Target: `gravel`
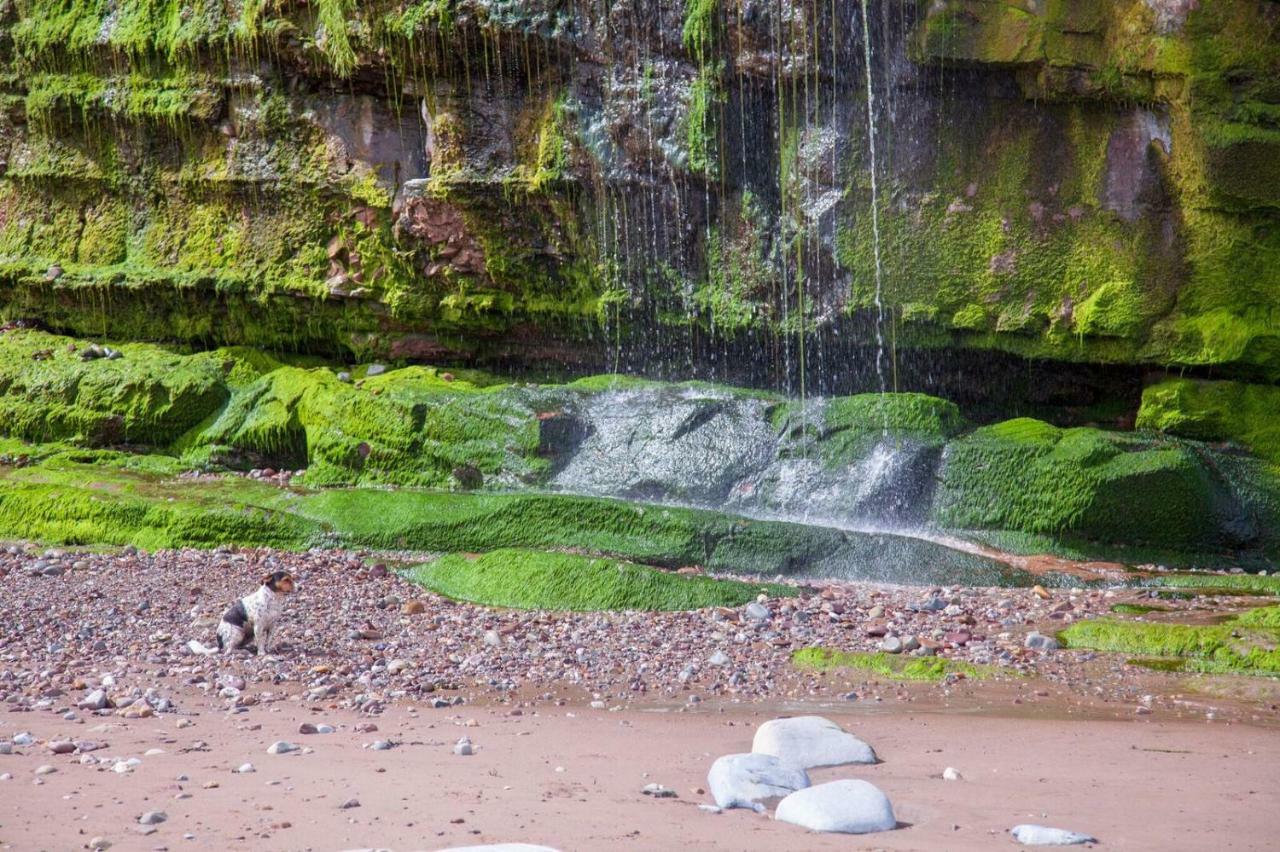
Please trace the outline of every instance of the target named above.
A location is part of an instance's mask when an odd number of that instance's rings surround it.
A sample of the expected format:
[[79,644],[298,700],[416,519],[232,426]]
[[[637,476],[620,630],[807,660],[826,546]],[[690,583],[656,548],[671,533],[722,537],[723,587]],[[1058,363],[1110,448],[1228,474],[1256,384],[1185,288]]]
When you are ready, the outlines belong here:
[[[1053,590],[1047,600],[1025,589],[933,588],[813,580],[796,598],[764,599],[742,607],[680,612],[559,613],[493,609],[450,601],[426,592],[384,567],[390,556],[361,553],[327,549],[300,553],[226,547],[213,550],[95,553],[15,546],[0,554],[0,606],[10,623],[0,635],[0,700],[19,710],[80,708],[83,715],[140,718],[184,712],[175,696],[196,687],[231,712],[284,699],[378,715],[392,702],[413,701],[445,709],[466,701],[531,688],[547,698],[565,689],[582,690],[609,704],[647,698],[690,704],[708,698],[752,700],[842,696],[850,682],[793,668],[789,657],[796,649],[823,645],[875,653],[896,640],[899,653],[924,654],[1077,680],[1132,703],[1134,686],[1082,672],[1077,662],[1095,656],[1071,650],[1049,655],[1024,647],[1027,632],[1105,613],[1116,595],[1102,590]],[[289,570],[299,579],[299,590],[289,599],[272,656],[192,654],[188,640],[210,644],[221,612],[271,570]],[[858,691],[861,701],[906,695],[898,685],[882,685]],[[55,580],[31,569],[35,564],[68,568]],[[1050,609],[1070,601],[1071,611]],[[954,676],[936,688],[951,689]]]

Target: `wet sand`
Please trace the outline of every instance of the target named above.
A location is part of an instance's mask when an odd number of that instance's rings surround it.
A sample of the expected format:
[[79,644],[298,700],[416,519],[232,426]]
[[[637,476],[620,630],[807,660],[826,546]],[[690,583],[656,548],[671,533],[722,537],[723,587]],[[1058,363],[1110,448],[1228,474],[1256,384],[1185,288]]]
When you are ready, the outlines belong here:
[[[519,709],[503,706],[430,709],[412,705],[391,706],[375,721],[376,733],[354,730],[371,719],[341,708],[319,712],[286,699],[230,715],[206,699],[204,712],[134,720],[88,718],[82,726],[47,714],[0,712],[0,738],[27,729],[41,739],[94,737],[108,744],[93,756],[141,757],[143,763],[126,776],[33,746],[0,758],[0,768],[14,777],[0,783],[0,849],[78,849],[99,835],[119,849],[427,849],[495,841],[539,842],[564,850],[636,849],[781,850],[856,849],[981,850],[1017,847],[1006,831],[1016,823],[1035,822],[1094,834],[1108,850],[1273,850],[1280,827],[1280,729],[1269,726],[1142,717],[1124,721],[1061,715],[1053,707],[1017,708],[1020,716],[892,705],[850,712],[837,706],[808,705],[873,744],[882,764],[813,770],[814,782],[852,776],[872,781],[889,794],[902,827],[893,832],[859,837],[814,834],[740,809],[715,815],[703,811],[706,770],[718,755],[749,750],[754,727],[775,714],[765,707],[706,706],[687,712],[661,708],[613,712],[568,704]],[[138,816],[159,809],[170,817],[149,836],[139,834]],[[640,792],[651,781],[677,790],[677,799],[653,799]],[[267,755],[267,746],[282,738],[314,751]],[[297,726],[308,721],[336,726],[332,734],[301,735]],[[452,745],[463,735],[474,740],[476,755],[455,756]],[[363,747],[380,737],[397,744],[386,752]],[[34,783],[34,770],[44,763],[58,770]],[[945,782],[940,775],[950,765],[963,779]],[[256,766],[252,775],[232,771],[247,761]],[[201,699],[180,695],[193,710]],[[359,807],[339,807],[354,797]],[[196,723],[179,729],[178,718]]]

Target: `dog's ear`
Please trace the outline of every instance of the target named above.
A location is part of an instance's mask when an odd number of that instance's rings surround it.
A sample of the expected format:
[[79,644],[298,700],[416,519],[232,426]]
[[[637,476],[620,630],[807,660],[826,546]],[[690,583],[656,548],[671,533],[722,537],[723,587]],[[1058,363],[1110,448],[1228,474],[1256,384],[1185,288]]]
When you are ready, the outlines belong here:
[[264,576],[261,581],[262,585],[266,586],[274,590],[275,586],[276,576],[273,572]]

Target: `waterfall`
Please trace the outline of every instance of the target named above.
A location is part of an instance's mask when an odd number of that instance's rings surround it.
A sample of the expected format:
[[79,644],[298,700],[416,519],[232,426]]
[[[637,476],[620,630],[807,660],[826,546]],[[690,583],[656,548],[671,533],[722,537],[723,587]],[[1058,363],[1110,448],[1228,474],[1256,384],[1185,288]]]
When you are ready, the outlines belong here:
[[[884,315],[882,285],[882,268],[879,224],[875,105],[873,78],[873,52],[869,21],[869,0],[862,0],[862,23],[865,65],[865,75],[867,99],[867,122],[871,195],[871,208],[873,243],[876,320],[876,371],[880,393],[884,394],[887,390],[884,372],[884,338],[883,329]],[[884,433],[888,432],[887,418],[884,425]]]

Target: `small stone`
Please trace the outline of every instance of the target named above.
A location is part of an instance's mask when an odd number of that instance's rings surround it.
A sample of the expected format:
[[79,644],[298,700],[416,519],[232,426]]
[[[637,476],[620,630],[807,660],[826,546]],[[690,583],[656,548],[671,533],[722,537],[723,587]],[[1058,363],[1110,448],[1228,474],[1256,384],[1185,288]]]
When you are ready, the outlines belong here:
[[406,615],[417,615],[426,612],[426,606],[422,601],[416,600],[412,600],[404,603],[401,609],[402,613]]
[[318,733],[318,729],[316,725],[308,722],[304,722],[299,725],[298,733],[305,735],[313,735]]
[[56,767],[49,765],[41,765],[34,770],[34,775],[41,776],[48,775],[57,772]]
[[494,630],[487,630],[484,634],[483,641],[486,646],[493,647],[501,647],[501,636]]
[[365,373],[366,377],[375,377],[384,374],[387,370],[386,366],[378,363],[374,363],[368,367]]
[[880,605],[875,605],[867,613],[867,617],[871,619],[878,619],[883,617],[885,613],[884,607]]
[[641,791],[643,795],[650,796],[657,798],[675,798],[679,796],[675,790],[656,783],[651,783],[644,786]]
[[730,664],[731,661],[727,654],[722,651],[717,650],[707,659],[707,663],[713,666],[722,667]]
[[1095,838],[1086,834],[1070,831],[1063,829],[1030,824],[1023,824],[1014,827],[1011,831],[1014,840],[1024,845],[1043,845],[1056,846],[1075,845],[1098,842]]
[[47,748],[54,754],[68,754],[76,750],[75,742],[67,741],[54,741],[47,744]]
[[471,740],[467,737],[463,737],[457,741],[453,749],[454,755],[467,756],[474,754],[474,749]]
[[241,774],[248,774],[256,772],[256,770],[252,763],[244,763],[235,770],[236,773]]
[[153,825],[157,825],[167,821],[168,817],[166,813],[162,811],[148,811],[141,816],[138,821],[140,825],[148,826]]
[[708,787],[717,806],[722,809],[746,808],[761,812],[765,809],[764,800],[784,796],[809,785],[809,778],[804,770],[792,765],[773,755],[752,753],[721,756],[713,763],[707,777]]
[[359,800],[355,798],[349,798],[342,803],[339,808],[344,810],[358,808],[362,806]]
[[758,622],[763,622],[769,620],[770,613],[767,607],[758,602],[752,602],[745,607],[744,613],[748,619]]
[[901,639],[895,636],[886,636],[881,642],[880,649],[887,653],[895,654],[903,652],[903,643]]
[[384,740],[377,740],[371,744],[370,748],[377,751],[390,750],[393,746],[392,742]]
[[956,781],[963,779],[961,775],[954,767],[946,767],[942,774],[943,780]]
[[1055,638],[1033,631],[1027,635],[1024,644],[1026,648],[1034,650],[1045,651],[1052,651],[1060,649],[1061,645]]
[[27,746],[35,744],[35,737],[28,732],[20,732],[11,738],[13,745],[22,746]]
[[111,848],[112,844],[109,840],[100,836],[96,836],[91,838],[88,844],[88,848],[97,852]]
[[79,701],[77,705],[80,709],[93,710],[99,710],[104,709],[109,706],[109,701],[105,691],[101,689],[96,689]]
[[277,741],[267,748],[267,753],[275,755],[289,753],[298,750],[299,746],[287,741]]

